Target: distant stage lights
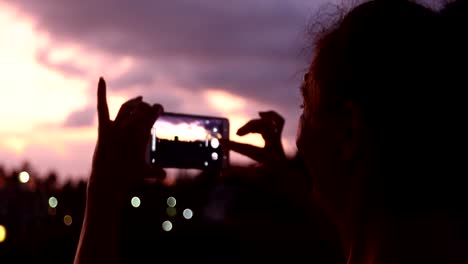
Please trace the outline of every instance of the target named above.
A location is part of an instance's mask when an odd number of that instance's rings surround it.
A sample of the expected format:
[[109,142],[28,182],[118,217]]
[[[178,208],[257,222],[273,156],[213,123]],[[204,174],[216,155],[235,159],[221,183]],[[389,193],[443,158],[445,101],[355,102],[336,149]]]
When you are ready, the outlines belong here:
[[30,176],[28,172],[24,171],[23,171],[19,173],[18,178],[21,183],[26,183],[30,180]]
[[170,196],[167,200],[167,205],[170,207],[175,207],[176,205],[176,200],[175,198],[171,196],[171,198]]
[[172,223],[168,220],[166,222],[165,220],[162,224],[162,229],[167,232],[171,231],[173,227]]
[[4,242],[5,241],[7,236],[7,232],[6,228],[2,225],[0,225],[0,243]]
[[58,202],[57,198],[56,198],[52,196],[52,197],[49,198],[48,203],[50,208],[56,208],[58,206]]
[[193,212],[192,210],[187,208],[187,210],[186,208],[183,212],[183,217],[188,220],[189,218],[190,220],[193,216]]
[[139,197],[135,196],[131,199],[131,204],[134,208],[138,208],[141,204],[141,201]]

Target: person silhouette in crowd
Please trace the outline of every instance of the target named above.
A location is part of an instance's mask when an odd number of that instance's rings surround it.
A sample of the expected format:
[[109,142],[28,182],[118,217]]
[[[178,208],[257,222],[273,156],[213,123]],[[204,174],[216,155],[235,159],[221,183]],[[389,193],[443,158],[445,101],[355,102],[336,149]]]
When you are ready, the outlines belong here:
[[[298,153],[311,183],[300,190],[322,209],[339,234],[342,250],[348,264],[415,263],[468,263],[466,245],[460,241],[452,219],[452,206],[455,197],[452,180],[459,178],[453,144],[457,141],[451,132],[454,126],[446,120],[447,115],[456,116],[450,107],[451,99],[457,96],[452,89],[445,90],[444,52],[443,25],[440,15],[418,4],[401,0],[392,1],[376,0],[359,5],[343,17],[340,21],[316,36],[315,53],[301,88],[304,100],[297,141]],[[98,107],[99,126],[98,139],[87,189],[87,206],[75,263],[118,263],[118,229],[123,204],[131,185],[145,177],[163,177],[164,173],[160,168],[150,167],[145,163],[144,154],[151,126],[163,110],[159,104],[151,106],[138,97],[128,101],[121,108],[115,120],[110,120],[106,99],[106,84],[101,78],[98,87]],[[269,166],[287,168],[279,133],[284,122],[274,112],[261,113],[261,118],[251,122],[238,134],[261,133],[267,141],[264,150],[233,142],[228,143],[231,149],[251,157]]]

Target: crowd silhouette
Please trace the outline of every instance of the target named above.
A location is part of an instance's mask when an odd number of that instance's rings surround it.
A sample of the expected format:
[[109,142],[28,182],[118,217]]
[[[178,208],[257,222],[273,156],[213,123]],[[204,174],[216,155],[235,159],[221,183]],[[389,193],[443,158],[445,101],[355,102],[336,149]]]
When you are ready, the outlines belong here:
[[[334,244],[337,239],[323,231],[323,217],[313,216],[298,203],[299,199],[289,196],[282,197],[277,194],[278,187],[266,186],[261,178],[270,178],[272,173],[253,167],[231,167],[228,175],[220,178],[217,171],[205,171],[194,179],[190,178],[178,177],[178,182],[170,186],[147,183],[135,187],[125,204],[122,224],[118,230],[122,235],[119,256],[123,262],[134,263],[153,263],[156,258],[162,263],[202,262],[209,263],[218,263],[222,261],[228,263],[254,263],[259,261],[292,260],[299,261],[305,257],[321,258],[328,261],[333,258],[339,258],[339,252]],[[57,183],[57,176],[54,172],[44,176],[31,173],[28,182],[24,183],[19,180],[19,173],[25,171],[35,171],[28,167],[1,173],[0,197],[2,201],[0,223],[7,230],[6,239],[0,245],[1,263],[73,263],[82,223],[86,197],[86,181]],[[171,231],[163,229],[165,220],[171,222]],[[167,200],[172,196],[177,203],[171,208]],[[306,249],[304,245],[313,245],[315,250]],[[66,216],[71,216],[71,223],[67,221]],[[138,197],[138,202],[134,202],[133,197]],[[56,198],[55,204],[50,198]],[[114,221],[108,217],[105,221]]]
[[142,97],[136,97],[123,104],[114,120],[109,119],[105,80],[100,78],[97,91],[98,139],[88,182],[56,188],[54,176],[24,184],[19,170],[8,173],[0,170],[0,223],[6,228],[8,237],[0,246],[1,261],[61,263],[171,263],[178,262],[231,263],[341,263],[356,264],[417,263],[468,263],[468,196],[463,183],[466,171],[465,87],[464,66],[468,60],[465,36],[467,1],[461,0],[448,3],[437,11],[413,2],[402,0],[376,0],[359,4],[335,23],[314,31],[314,52],[300,88],[303,96],[303,113],[299,122],[297,142],[298,154],[292,158],[285,155],[281,141],[281,135],[285,120],[275,111],[262,112],[237,131],[238,135],[260,133],[265,141],[263,148],[231,141],[221,141],[222,146],[258,161],[256,166],[206,170],[193,179],[182,178],[173,186],[164,185],[165,170],[145,163],[145,151],[151,127],[164,110],[162,105],[145,103]]
[[69,263],[73,261],[74,254],[78,240],[85,206],[86,192],[86,181],[57,183],[58,175],[53,172],[40,176],[26,163],[19,168],[10,171],[0,168],[0,224],[3,228],[3,234],[0,234],[0,254],[2,263]]

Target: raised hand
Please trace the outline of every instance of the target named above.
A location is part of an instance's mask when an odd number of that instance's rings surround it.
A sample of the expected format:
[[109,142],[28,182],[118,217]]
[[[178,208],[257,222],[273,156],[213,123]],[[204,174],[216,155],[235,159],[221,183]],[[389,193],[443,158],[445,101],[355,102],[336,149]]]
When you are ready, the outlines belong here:
[[260,118],[251,120],[237,130],[237,135],[242,136],[251,133],[256,133],[261,134],[265,142],[265,146],[263,148],[254,146],[253,145],[241,143],[233,141],[228,142],[228,148],[234,151],[249,157],[261,163],[266,164],[281,162],[287,161],[281,141],[281,136],[285,121],[284,118],[274,111],[269,111],[265,112],[259,112]]
[[284,118],[274,111],[259,112],[260,118],[251,120],[248,122],[237,131],[237,135],[242,136],[251,133],[256,133],[261,134],[265,142],[265,146],[262,148],[247,144],[231,141],[227,143],[229,149],[249,157],[264,165],[257,169],[238,167],[231,168],[229,177],[242,177],[242,178],[256,181],[271,192],[275,193],[288,199],[293,203],[307,211],[311,208],[309,201],[311,187],[310,183],[310,179],[307,175],[302,161],[298,155],[289,160],[286,156],[281,141],[281,136],[285,121]]
[[150,130],[157,118],[163,111],[162,105],[156,104],[152,106],[142,101],[142,96],[131,99],[122,105],[115,120],[110,120],[106,96],[106,84],[103,78],[100,78],[98,86],[97,100],[98,120],[99,118],[98,138],[93,159],[92,170],[88,183],[86,207],[80,239],[74,262],[76,264],[87,263],[120,263],[119,252],[119,239],[121,230],[120,225],[122,218],[121,214],[126,200],[132,187],[146,177],[164,177],[164,171],[160,168],[152,168],[145,160],[145,152],[150,136]]
[[98,118],[99,122],[98,135],[98,139],[93,159],[92,172],[89,180],[88,189],[93,199],[104,199],[103,194],[112,199],[122,199],[127,195],[130,188],[147,177],[160,177],[164,176],[164,171],[159,168],[152,168],[145,160],[145,152],[150,136],[150,130],[157,118],[163,111],[162,105],[156,104],[151,106],[143,101],[141,96],[132,99],[123,104],[114,121],[110,120],[106,96],[106,84],[103,78],[100,78],[98,86],[97,101]]

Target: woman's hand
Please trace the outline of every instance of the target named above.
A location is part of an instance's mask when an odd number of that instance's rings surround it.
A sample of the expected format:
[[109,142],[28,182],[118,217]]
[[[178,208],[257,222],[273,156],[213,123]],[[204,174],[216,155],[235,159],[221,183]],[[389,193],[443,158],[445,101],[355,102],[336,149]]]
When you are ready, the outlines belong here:
[[120,227],[123,207],[131,189],[146,177],[164,177],[164,171],[160,168],[153,168],[145,161],[145,152],[150,136],[150,130],[159,115],[163,112],[163,108],[158,103],[152,106],[142,101],[142,97],[137,97],[128,101],[122,105],[114,121],[110,120],[106,96],[106,83],[101,77],[98,84],[97,105],[99,123],[98,134],[98,139],[93,159],[92,170],[88,183],[86,209],[79,243],[74,262],[76,264],[87,263],[120,263],[119,251]]
[[263,148],[254,146],[253,145],[241,143],[233,141],[228,142],[228,148],[233,151],[237,152],[263,164],[270,165],[276,164],[277,165],[283,164],[287,159],[282,145],[281,138],[282,131],[285,123],[284,118],[274,111],[259,112],[260,118],[251,120],[243,126],[237,130],[237,135],[242,136],[251,133],[256,133],[261,134],[265,142],[265,146]]
[[262,148],[247,144],[231,141],[226,144],[229,149],[249,157],[263,165],[258,169],[235,167],[231,169],[231,177],[239,177],[256,178],[260,180],[260,184],[274,193],[285,196],[295,204],[299,204],[308,211],[310,208],[309,202],[310,178],[307,174],[301,159],[297,155],[292,158],[287,158],[284,151],[281,141],[281,136],[285,121],[284,118],[274,111],[259,112],[260,119],[254,119],[248,122],[237,131],[237,135],[243,136],[249,133],[256,133],[261,134],[265,142],[265,146]]
[[276,192],[278,191],[283,192],[285,185],[285,179],[290,178],[286,175],[291,172],[290,168],[290,163],[287,158],[284,151],[281,140],[281,136],[285,121],[284,118],[274,111],[259,112],[260,118],[251,120],[237,130],[237,135],[242,136],[251,133],[261,134],[265,142],[264,147],[259,147],[248,144],[232,141],[224,142],[225,146],[230,150],[246,156],[260,163],[262,166],[257,169],[240,167],[232,167],[229,171],[228,175],[232,177],[245,177],[248,181],[259,180],[259,184],[263,185],[268,188]]
[[164,171],[159,168],[154,168],[149,165],[145,159],[145,151],[150,138],[150,132],[151,128],[158,117],[163,111],[162,105],[156,104],[152,106],[142,101],[142,96],[131,99],[122,105],[114,121],[110,120],[106,96],[106,84],[104,79],[100,78],[98,88],[98,101],[97,106],[99,123],[98,134],[98,139],[93,159],[92,170],[88,185],[88,199],[93,199],[89,202],[113,201],[114,204],[123,200],[133,186],[141,181],[146,177],[159,177],[164,176]]

